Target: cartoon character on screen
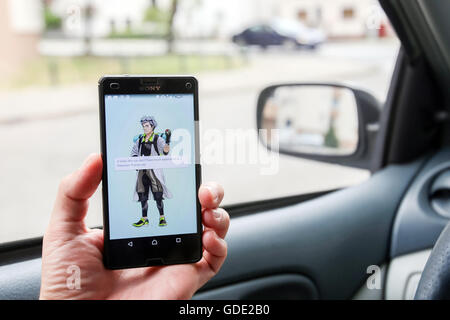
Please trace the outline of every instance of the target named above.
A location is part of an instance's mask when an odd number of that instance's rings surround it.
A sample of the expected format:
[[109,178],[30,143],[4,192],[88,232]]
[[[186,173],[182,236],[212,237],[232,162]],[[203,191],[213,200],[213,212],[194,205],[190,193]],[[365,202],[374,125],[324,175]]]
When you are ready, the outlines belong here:
[[[167,222],[164,213],[164,207],[163,200],[166,198],[172,198],[172,194],[166,186],[165,181],[164,173],[162,169],[154,168],[156,169],[149,169],[137,170],[137,177],[134,195],[134,200],[141,202],[142,212],[142,217],[138,222],[131,224],[136,227],[141,227],[150,224],[147,217],[148,207],[148,200],[154,199],[160,215],[159,220],[159,226],[166,226]],[[143,116],[140,120],[144,133],[139,135],[134,138],[134,144],[131,153],[131,157],[144,156],[164,156],[168,154],[170,150],[170,143],[171,131],[167,128],[164,133],[159,134],[154,131],[157,126],[156,120],[151,116]]]

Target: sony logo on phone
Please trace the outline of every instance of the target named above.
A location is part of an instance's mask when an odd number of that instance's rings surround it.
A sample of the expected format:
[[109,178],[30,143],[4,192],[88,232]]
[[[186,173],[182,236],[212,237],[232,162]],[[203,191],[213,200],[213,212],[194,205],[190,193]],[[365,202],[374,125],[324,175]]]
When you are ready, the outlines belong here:
[[154,86],[147,86],[146,89],[150,91],[159,91],[161,87],[162,86],[157,86],[158,85]]

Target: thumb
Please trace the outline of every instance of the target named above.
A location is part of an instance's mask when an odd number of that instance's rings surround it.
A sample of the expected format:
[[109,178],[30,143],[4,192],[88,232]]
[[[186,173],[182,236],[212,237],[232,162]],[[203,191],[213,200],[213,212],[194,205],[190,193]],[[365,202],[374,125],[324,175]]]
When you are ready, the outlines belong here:
[[50,223],[50,228],[63,228],[67,231],[77,232],[81,227],[84,228],[83,221],[86,215],[88,207],[88,200],[96,190],[102,178],[102,157],[98,154],[91,154],[79,169],[66,177],[60,183]]

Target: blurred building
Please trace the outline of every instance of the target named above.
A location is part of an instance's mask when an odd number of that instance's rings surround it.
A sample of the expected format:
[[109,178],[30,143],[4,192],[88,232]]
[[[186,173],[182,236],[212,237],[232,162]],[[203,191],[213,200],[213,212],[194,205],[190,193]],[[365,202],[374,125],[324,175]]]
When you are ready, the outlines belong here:
[[[377,0],[232,0],[223,1],[202,0],[179,0],[175,18],[174,29],[176,37],[185,39],[194,38],[229,40],[233,34],[240,32],[245,28],[259,23],[269,23],[275,19],[297,20],[308,26],[322,29],[329,39],[344,38],[378,37],[393,34],[388,22]],[[44,31],[46,37],[69,38],[107,37],[113,33],[152,35],[152,25],[145,16],[149,9],[156,8],[162,12],[168,12],[174,0],[25,0],[0,0],[0,39],[2,43],[0,54],[0,69],[7,73],[12,72],[25,61],[38,55],[38,43]],[[55,28],[49,27],[49,15],[59,21]]]
[[42,14],[42,4],[40,0],[0,0],[0,40],[2,44],[2,50],[0,50],[0,69],[3,74],[12,72],[25,61],[38,55],[37,47],[43,27]]
[[[377,36],[384,32],[389,35],[390,30],[385,29],[388,25],[386,17],[380,8],[377,0],[244,0],[213,1],[209,0],[178,0],[178,7],[175,22],[175,32],[179,38],[218,38],[229,39],[231,35],[253,24],[268,23],[275,18],[298,20],[309,26],[320,28],[327,34],[328,38],[351,38],[369,36]],[[137,32],[148,31],[149,26],[144,20],[144,14],[149,7],[155,6],[163,10],[168,10],[173,0],[107,0],[51,0],[51,8],[57,14],[64,17],[62,29],[64,36],[84,36],[86,25],[83,23],[84,9],[88,4],[93,7],[91,26],[92,36],[97,37],[107,36],[113,32],[122,32],[129,30]]]
[[[344,38],[359,38],[369,36],[387,36],[393,34],[386,16],[376,0],[254,0],[200,1],[200,6],[198,0],[180,0],[180,14],[177,18],[177,29],[181,35],[194,37],[198,35],[205,37],[212,36],[227,38],[247,27],[255,24],[268,23],[275,19],[297,20],[308,26],[322,29],[329,39]],[[197,7],[193,8],[196,3]]]
[[392,30],[389,26],[388,20],[377,0],[297,0],[283,0],[283,6],[280,6],[280,16],[290,19],[296,19],[301,21],[308,26],[321,28],[327,34],[328,38],[358,38],[368,36],[385,36],[392,35]]

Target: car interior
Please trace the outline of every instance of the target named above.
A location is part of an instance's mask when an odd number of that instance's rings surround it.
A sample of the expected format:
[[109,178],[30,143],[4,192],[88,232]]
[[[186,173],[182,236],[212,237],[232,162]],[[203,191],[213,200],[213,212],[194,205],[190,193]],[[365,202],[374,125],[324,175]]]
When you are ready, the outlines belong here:
[[[224,206],[232,218],[227,238],[228,256],[220,272],[194,295],[194,299],[218,300],[223,299],[249,300],[256,299],[309,300],[325,299],[390,300],[427,299],[444,299],[450,297],[450,228],[445,229],[450,219],[450,71],[450,1],[402,0],[380,0],[380,4],[388,17],[401,43],[384,107],[372,95],[358,88],[336,83],[304,82],[275,84],[263,90],[258,98],[254,126],[259,129],[269,128],[267,107],[272,98],[287,88],[300,89],[313,87],[334,90],[346,90],[355,102],[357,113],[357,142],[352,151],[343,154],[317,153],[308,149],[290,149],[280,144],[279,152],[289,156],[370,170],[370,178],[359,184],[344,188]],[[42,237],[0,244],[0,299],[39,299]],[[260,142],[272,151],[274,147],[261,135]],[[368,284],[377,277],[374,288]]]

